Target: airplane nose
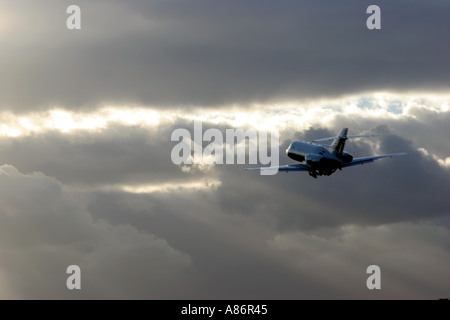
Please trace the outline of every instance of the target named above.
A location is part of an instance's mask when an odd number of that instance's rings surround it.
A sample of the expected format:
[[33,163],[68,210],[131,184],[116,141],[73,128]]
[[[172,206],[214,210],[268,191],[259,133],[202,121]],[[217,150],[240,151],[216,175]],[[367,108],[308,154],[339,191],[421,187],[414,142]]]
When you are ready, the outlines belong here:
[[286,151],[287,156],[289,152],[292,148],[292,143],[291,143],[286,150]]
[[286,150],[286,153],[287,155],[293,150],[295,149],[293,147],[291,143]]

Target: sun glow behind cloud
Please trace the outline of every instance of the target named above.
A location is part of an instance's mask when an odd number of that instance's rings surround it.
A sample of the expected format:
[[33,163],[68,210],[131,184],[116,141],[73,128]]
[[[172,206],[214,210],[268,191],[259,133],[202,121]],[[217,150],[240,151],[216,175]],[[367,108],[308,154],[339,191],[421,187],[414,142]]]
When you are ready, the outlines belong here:
[[182,183],[173,183],[141,185],[127,185],[119,186],[119,189],[126,192],[139,194],[146,193],[153,193],[157,192],[161,193],[184,192],[193,192],[211,190],[215,190],[221,185],[221,181],[217,180],[201,180],[197,181]]
[[200,108],[194,109],[188,113],[179,111],[175,108],[162,110],[155,108],[119,106],[109,106],[90,112],[79,112],[60,109],[51,109],[44,112],[27,114],[18,116],[8,112],[0,112],[0,136],[7,137],[15,137],[53,130],[68,134],[75,131],[100,131],[114,124],[129,126],[155,127],[163,123],[173,122],[177,119],[191,120],[198,120],[218,125],[225,125],[235,128],[246,128],[250,127],[260,130],[270,130],[275,128],[281,131],[287,128],[305,129],[311,126],[326,125],[342,114],[384,119],[397,119],[410,117],[415,118],[413,110],[419,108],[441,112],[448,112],[450,102],[450,95],[433,95],[429,94],[413,95],[386,93],[375,93],[331,99],[315,100],[304,102],[288,102],[273,104],[257,104],[242,106],[230,106],[217,109]]
[[40,113],[33,113],[25,115],[16,116],[9,112],[4,112],[0,113],[0,120],[3,124],[0,127],[0,136],[15,137],[37,133],[44,131],[55,130],[64,133],[70,133],[74,131],[93,131],[105,129],[109,125],[114,123],[131,126],[153,126],[158,124],[161,120],[162,114],[154,110],[142,108],[133,108],[121,107],[123,108],[108,107],[89,113],[80,113],[59,109],[52,109],[48,111]]
[[5,36],[6,38],[8,35],[8,33],[20,24],[19,21],[22,22],[19,18],[18,20],[16,13],[11,10],[10,10],[5,6],[2,4],[0,4],[0,39]]
[[[220,180],[210,178],[184,182],[169,182],[165,183],[131,184],[107,185],[93,188],[87,190],[91,191],[116,192],[116,191],[136,194],[144,194],[159,193],[163,194],[168,193],[173,194],[180,193],[189,193],[203,191],[215,191],[222,183]],[[71,189],[77,190],[75,187]],[[82,189],[86,191],[86,188]]]

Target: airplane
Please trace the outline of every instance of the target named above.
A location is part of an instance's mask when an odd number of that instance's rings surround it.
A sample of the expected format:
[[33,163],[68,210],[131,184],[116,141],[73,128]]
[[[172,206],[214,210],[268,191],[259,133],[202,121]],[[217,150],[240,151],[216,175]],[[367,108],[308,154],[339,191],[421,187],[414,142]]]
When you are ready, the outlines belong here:
[[[313,142],[299,141],[295,141],[291,143],[286,151],[287,156],[292,159],[301,162],[300,164],[289,165],[274,167],[252,168],[247,168],[247,170],[276,170],[285,172],[294,171],[308,171],[309,175],[314,178],[325,175],[329,176],[334,173],[337,169],[342,170],[342,168],[369,163],[382,158],[391,158],[405,155],[407,153],[396,153],[377,156],[354,158],[350,153],[343,151],[347,139],[354,138],[378,136],[375,134],[358,135],[348,136],[348,128],[344,127],[337,136],[313,140]],[[333,141],[331,145],[318,144],[315,142],[322,142],[324,141]]]

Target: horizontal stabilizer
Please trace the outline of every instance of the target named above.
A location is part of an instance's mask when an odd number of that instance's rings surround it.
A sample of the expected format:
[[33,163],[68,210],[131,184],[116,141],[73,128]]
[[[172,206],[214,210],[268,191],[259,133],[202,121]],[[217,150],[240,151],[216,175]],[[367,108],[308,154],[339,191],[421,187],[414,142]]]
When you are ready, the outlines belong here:
[[344,139],[355,138],[364,137],[368,137],[379,136],[376,134],[369,134],[365,135],[361,135],[345,136],[340,136],[330,137],[313,140],[313,142],[330,141],[332,141],[338,139]]
[[367,163],[373,162],[375,160],[383,158],[391,158],[395,157],[402,156],[406,155],[406,153],[393,153],[395,154],[391,154],[376,156],[365,157],[359,158],[354,158],[351,162],[345,163],[342,166],[343,168],[352,166],[357,165],[361,165]]
[[347,138],[354,138],[365,137],[369,137],[378,136],[378,134],[367,134],[365,135],[357,135],[347,136]]

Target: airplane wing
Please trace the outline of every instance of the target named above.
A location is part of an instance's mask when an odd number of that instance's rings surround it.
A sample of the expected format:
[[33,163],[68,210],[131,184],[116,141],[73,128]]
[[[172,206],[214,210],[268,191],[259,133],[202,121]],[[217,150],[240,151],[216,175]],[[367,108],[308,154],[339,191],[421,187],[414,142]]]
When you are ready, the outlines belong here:
[[[288,165],[272,167],[250,168],[245,169],[251,171],[277,170],[282,172],[297,171],[308,171],[312,168],[307,164],[298,164],[294,165]],[[406,155],[406,153],[395,153],[391,154],[376,156],[364,157],[358,158],[354,158],[351,162],[342,164],[342,168],[358,165],[361,165],[372,162],[375,160],[383,158],[391,158]]]
[[310,170],[310,169],[309,165],[303,164],[297,164],[295,165],[288,165],[273,167],[252,168],[248,168],[245,170],[252,171],[257,171],[272,170],[276,170],[285,172],[292,171],[306,171]]
[[364,157],[358,158],[354,158],[351,162],[345,163],[342,165],[342,169],[343,168],[356,165],[363,165],[363,164],[372,162],[375,160],[382,158],[391,158],[406,155],[406,153],[393,153],[395,154],[390,154],[378,156]]

